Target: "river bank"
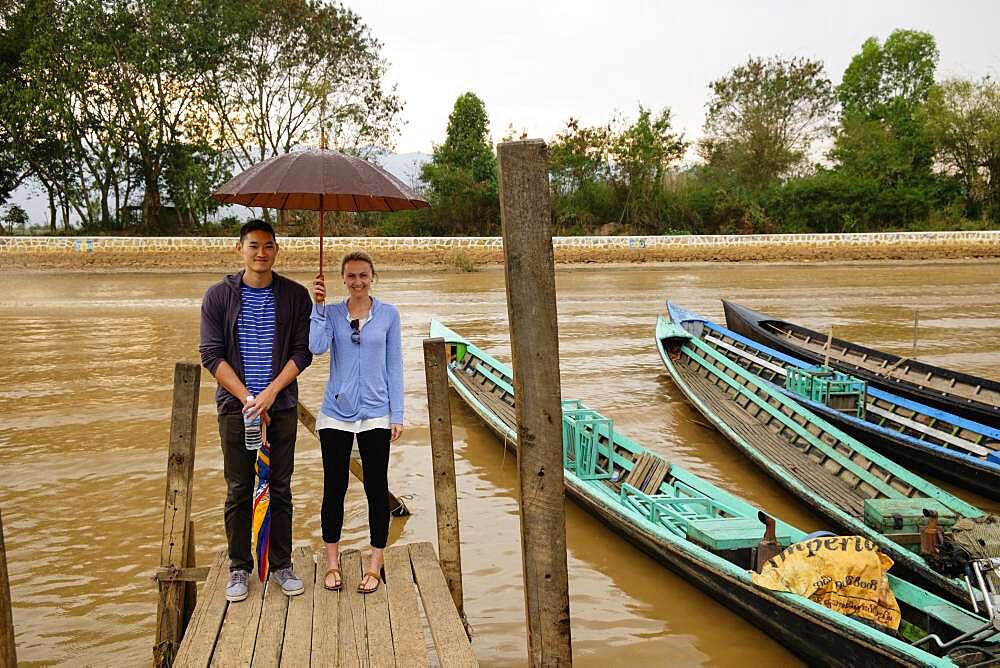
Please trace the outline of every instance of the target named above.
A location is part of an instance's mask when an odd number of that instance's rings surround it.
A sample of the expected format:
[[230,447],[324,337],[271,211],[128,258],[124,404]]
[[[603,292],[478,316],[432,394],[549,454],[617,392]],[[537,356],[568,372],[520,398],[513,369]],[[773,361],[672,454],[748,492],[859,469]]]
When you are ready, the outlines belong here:
[[[557,264],[591,264],[705,262],[803,262],[964,260],[1000,257],[1000,231],[984,232],[912,232],[814,235],[720,235],[657,237],[557,237],[552,241]],[[0,238],[0,270],[75,270],[92,269],[220,271],[232,267],[236,238],[159,237],[153,238],[95,237]],[[440,266],[467,270],[503,262],[502,240],[493,237],[444,238],[335,237],[324,240],[325,257],[334,262],[346,250],[361,249],[370,252],[382,266]],[[280,238],[280,266],[287,270],[309,270],[317,265],[319,245],[317,237]]]

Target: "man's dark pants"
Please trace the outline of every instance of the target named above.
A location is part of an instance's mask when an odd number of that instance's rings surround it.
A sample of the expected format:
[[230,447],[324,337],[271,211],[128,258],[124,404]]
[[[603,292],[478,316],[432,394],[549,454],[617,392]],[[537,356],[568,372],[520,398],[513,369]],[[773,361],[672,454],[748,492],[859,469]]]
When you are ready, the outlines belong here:
[[[258,451],[245,448],[243,419],[240,413],[218,415],[224,462],[224,473],[228,489],[224,513],[230,565],[231,570],[253,571],[255,563],[251,548],[252,514],[252,502],[255,485],[255,464]],[[269,568],[271,572],[291,566],[292,493],[290,483],[294,466],[294,451],[298,419],[296,407],[284,410],[270,412],[271,422],[267,428],[267,436],[270,446],[270,510],[271,516],[269,558]]]

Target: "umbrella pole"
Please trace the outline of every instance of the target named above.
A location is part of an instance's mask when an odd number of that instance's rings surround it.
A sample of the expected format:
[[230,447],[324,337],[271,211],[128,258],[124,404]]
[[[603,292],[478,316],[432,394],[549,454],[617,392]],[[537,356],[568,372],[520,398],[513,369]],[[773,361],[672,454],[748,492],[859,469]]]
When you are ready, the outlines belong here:
[[319,276],[323,276],[323,258],[324,248],[323,239],[324,219],[325,213],[322,208],[320,211],[319,240]]

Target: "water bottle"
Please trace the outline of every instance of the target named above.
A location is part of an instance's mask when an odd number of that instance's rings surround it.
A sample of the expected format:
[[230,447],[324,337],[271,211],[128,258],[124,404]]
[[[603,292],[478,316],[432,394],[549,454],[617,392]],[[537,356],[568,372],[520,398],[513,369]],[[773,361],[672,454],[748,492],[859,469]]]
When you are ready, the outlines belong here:
[[[245,446],[247,450],[259,450],[262,446],[262,422],[259,414],[251,419],[244,408]],[[247,400],[248,404],[254,401],[254,395],[248,395]]]

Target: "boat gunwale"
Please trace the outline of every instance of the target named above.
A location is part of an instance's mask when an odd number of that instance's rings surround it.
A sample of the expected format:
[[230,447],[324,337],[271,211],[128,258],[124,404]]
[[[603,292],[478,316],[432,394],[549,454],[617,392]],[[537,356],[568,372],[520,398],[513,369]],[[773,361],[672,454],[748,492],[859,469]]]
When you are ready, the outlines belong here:
[[[929,450],[943,457],[958,460],[963,464],[986,468],[987,473],[993,468],[1000,474],[1000,464],[990,462],[986,455],[981,456],[962,450],[957,446],[950,447],[920,439],[914,436],[847,413],[841,413],[823,404],[793,393],[777,383],[761,376],[764,381],[772,384],[775,388],[811,409],[821,411],[828,415],[834,415],[855,425],[860,429],[875,431],[896,442],[903,440],[916,448]],[[933,418],[940,423],[956,426],[992,439],[1000,445],[1000,431],[939,409],[923,405],[876,388],[867,387],[868,394],[889,403]],[[814,368],[813,364],[800,360],[720,325],[699,315],[679,307],[668,301],[667,306],[672,319],[679,324],[686,322],[697,322],[721,336],[729,338],[764,354],[800,368]],[[978,446],[993,452],[1000,452],[1000,448],[991,448],[987,446]]]
[[[933,395],[939,399],[965,407],[982,414],[1000,418],[1000,404],[995,404],[924,386],[905,376],[883,376],[876,371],[854,363],[837,353],[831,360],[852,370],[859,375],[873,377],[873,381],[889,386],[904,387],[919,395]],[[836,344],[851,351],[857,351],[869,358],[876,357],[891,365],[901,361],[910,363],[912,369],[931,374],[944,381],[955,380],[970,388],[978,386],[1000,395],[1000,381],[938,366],[875,349],[836,337],[831,337],[831,345]],[[815,360],[821,360],[823,355],[803,346],[796,345],[796,339],[787,339],[771,328],[771,324],[785,325],[790,329],[820,339],[827,339],[821,333],[798,324],[772,317],[728,300],[722,300],[724,307],[737,313],[747,323],[774,341],[779,341],[799,351],[803,355]]]

